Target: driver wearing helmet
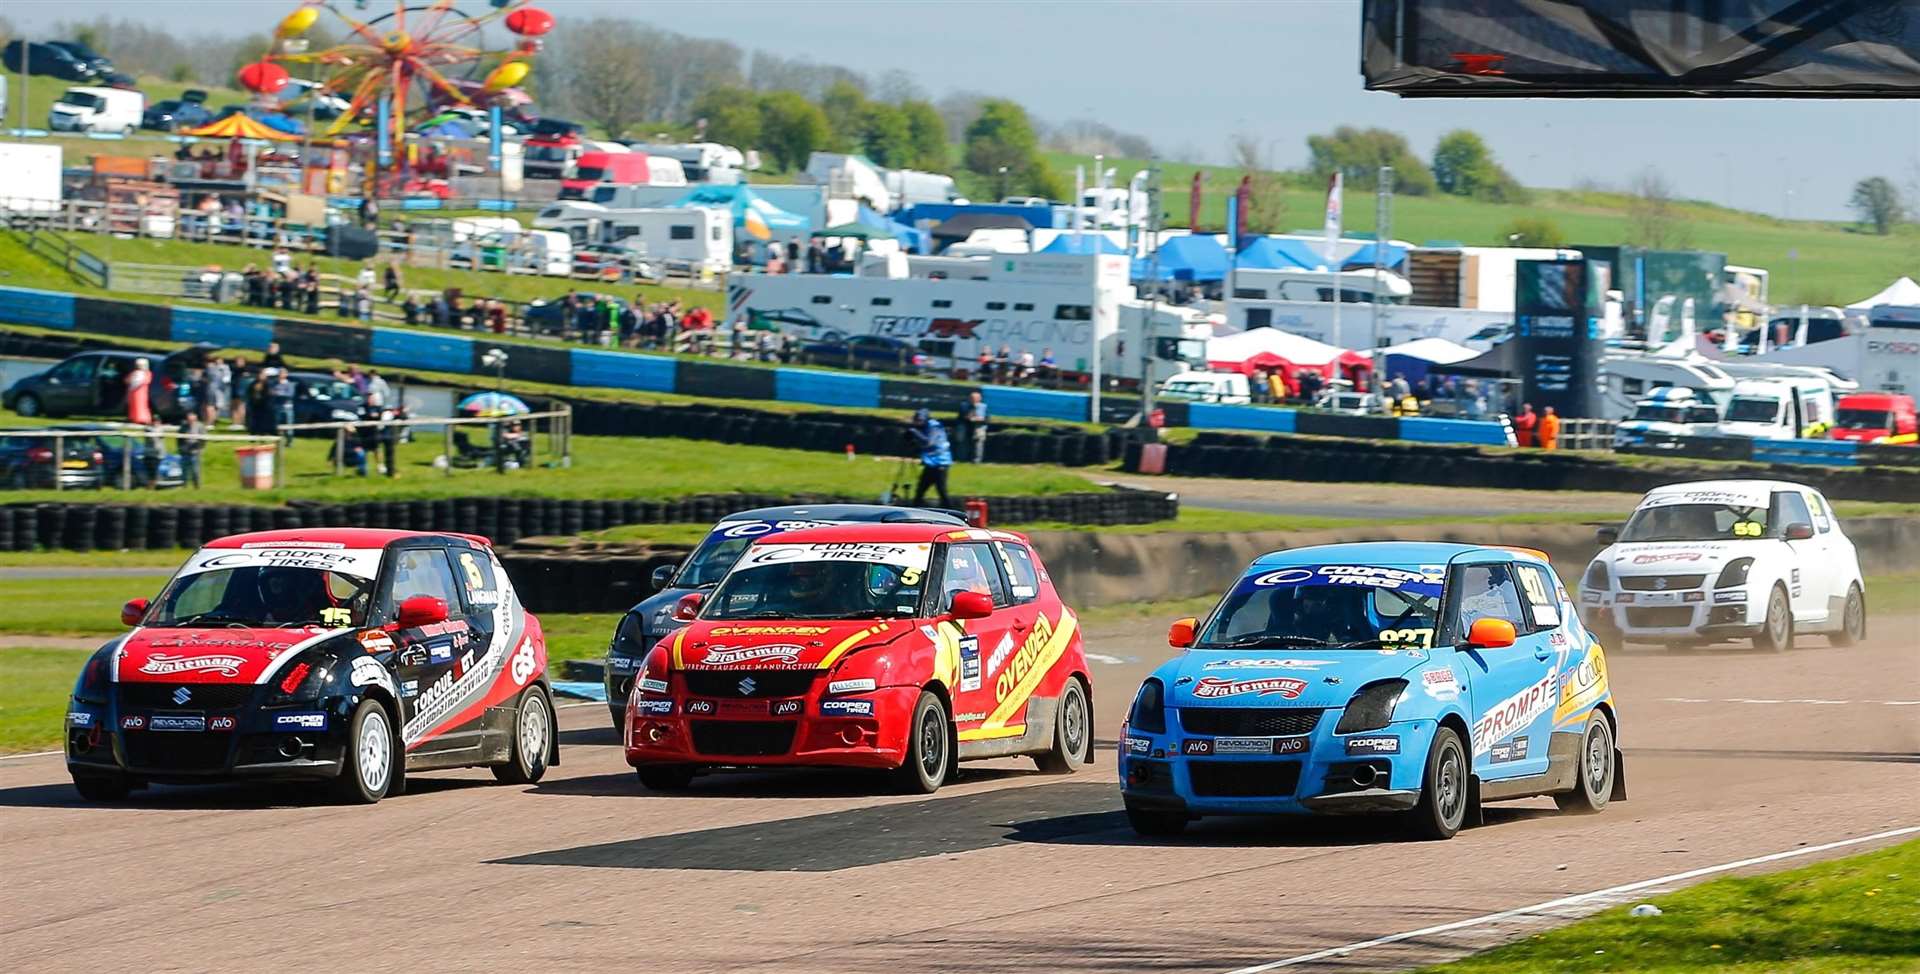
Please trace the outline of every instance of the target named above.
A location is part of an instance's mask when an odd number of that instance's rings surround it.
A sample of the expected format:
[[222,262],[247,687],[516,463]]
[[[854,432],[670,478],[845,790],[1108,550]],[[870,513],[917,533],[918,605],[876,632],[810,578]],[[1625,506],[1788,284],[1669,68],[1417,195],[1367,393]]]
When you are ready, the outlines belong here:
[[1335,644],[1365,640],[1373,635],[1369,628],[1365,605],[1369,589],[1320,585],[1298,587],[1295,614],[1297,634],[1319,639]]
[[832,588],[832,573],[828,564],[816,561],[792,562],[787,572],[787,587],[786,598],[788,611],[799,612],[818,607],[820,602],[828,595]]
[[262,608],[263,620],[270,623],[283,624],[319,621],[323,609],[331,607],[332,601],[326,589],[324,573],[306,568],[268,567],[258,570],[255,583]]

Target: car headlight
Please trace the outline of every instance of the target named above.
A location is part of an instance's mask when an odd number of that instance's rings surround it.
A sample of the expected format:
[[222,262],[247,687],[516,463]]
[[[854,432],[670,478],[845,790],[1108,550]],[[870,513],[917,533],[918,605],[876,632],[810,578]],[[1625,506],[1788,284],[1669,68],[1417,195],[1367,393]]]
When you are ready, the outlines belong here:
[[1721,571],[1715,583],[1715,588],[1743,587],[1747,584],[1750,571],[1755,559],[1751,557],[1741,557],[1728,562]]
[[1148,679],[1142,684],[1129,715],[1128,725],[1131,729],[1151,733],[1165,733],[1166,727],[1163,684],[1158,679]]
[[109,681],[108,673],[112,663],[112,652],[98,652],[88,659],[71,695],[77,700],[103,704],[107,698]]
[[643,656],[646,647],[639,617],[636,613],[626,613],[618,624],[610,648],[610,653],[625,656]]
[[1409,682],[1400,678],[1372,683],[1353,694],[1334,730],[1338,735],[1375,730],[1387,726],[1391,721],[1395,706]]
[[1609,574],[1606,564],[1600,560],[1595,560],[1590,565],[1583,578],[1582,585],[1588,588],[1604,590],[1609,587]]

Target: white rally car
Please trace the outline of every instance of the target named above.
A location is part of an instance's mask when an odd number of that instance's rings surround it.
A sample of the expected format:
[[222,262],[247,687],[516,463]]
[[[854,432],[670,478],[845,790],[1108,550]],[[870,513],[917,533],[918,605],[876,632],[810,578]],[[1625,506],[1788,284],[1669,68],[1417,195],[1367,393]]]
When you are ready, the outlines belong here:
[[1590,564],[1580,584],[1581,615],[1603,642],[1696,643],[1751,638],[1756,647],[1781,652],[1791,647],[1796,633],[1824,633],[1834,645],[1850,645],[1866,636],[1866,610],[1864,586],[1854,544],[1846,537],[1822,494],[1810,487],[1781,481],[1731,480],[1664,485],[1646,494],[1621,530],[1602,529],[1599,540],[1608,545]]

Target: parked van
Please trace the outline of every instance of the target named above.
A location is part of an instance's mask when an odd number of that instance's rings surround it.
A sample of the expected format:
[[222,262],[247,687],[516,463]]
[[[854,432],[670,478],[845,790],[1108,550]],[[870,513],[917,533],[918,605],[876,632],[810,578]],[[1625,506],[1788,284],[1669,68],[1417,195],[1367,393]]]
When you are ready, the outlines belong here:
[[747,162],[746,155],[735,147],[711,142],[692,143],[636,143],[631,146],[635,151],[644,152],[650,157],[662,157],[680,162],[686,184],[700,184],[734,185],[741,182],[742,171]]
[[1766,379],[1741,379],[1736,382],[1723,419],[1715,429],[1716,435],[1772,439],[1824,438],[1834,419],[1834,397],[1832,387],[1822,379],[1801,377],[1783,377]]
[[1613,441],[1614,450],[1648,445],[1649,435],[1655,436],[1655,447],[1669,448],[1673,445],[1663,437],[1711,435],[1722,419],[1718,404],[1706,395],[1690,388],[1678,387],[1657,387],[1637,403],[1632,416],[1616,425]]
[[1248,404],[1252,402],[1247,375],[1239,373],[1205,372],[1192,371],[1171,376],[1161,386],[1157,394],[1164,399],[1207,403]]
[[1841,397],[1837,404],[1836,415],[1830,435],[1832,439],[1872,444],[1920,446],[1920,422],[1916,418],[1916,406],[1914,396],[1884,392],[1856,392]]
[[138,90],[87,86],[70,88],[50,107],[49,128],[56,131],[133,134],[141,124],[145,108],[145,96]]
[[677,160],[636,152],[613,153],[593,151],[581,154],[570,173],[562,178],[559,198],[567,200],[585,200],[593,198],[595,188],[605,186],[686,186],[687,181],[684,171]]

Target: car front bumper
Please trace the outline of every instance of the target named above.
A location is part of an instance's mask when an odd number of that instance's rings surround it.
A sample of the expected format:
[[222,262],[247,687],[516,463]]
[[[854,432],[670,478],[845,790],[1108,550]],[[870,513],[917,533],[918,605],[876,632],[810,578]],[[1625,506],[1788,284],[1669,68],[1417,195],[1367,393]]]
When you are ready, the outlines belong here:
[[1431,720],[1400,721],[1378,730],[1349,734],[1333,733],[1334,719],[1324,718],[1310,735],[1263,739],[1271,742],[1266,753],[1239,753],[1258,750],[1260,738],[1203,737],[1177,730],[1177,709],[1169,708],[1169,733],[1143,735],[1128,729],[1120,743],[1120,778],[1123,797],[1129,806],[1199,815],[1232,814],[1361,814],[1407,810],[1418,803],[1428,747],[1437,724]]
[[1700,590],[1670,593],[1583,589],[1580,616],[1585,626],[1620,632],[1623,637],[1652,642],[1745,638],[1761,630],[1764,618],[1753,618],[1754,612],[1764,613],[1764,606],[1754,604],[1743,590]]
[[[698,698],[678,693],[666,700],[645,700],[640,703],[656,712],[634,712],[628,707],[623,728],[626,759],[631,766],[670,764],[753,766],[828,766],[887,769],[899,767],[906,758],[909,726],[920,691],[917,686],[894,686],[860,694],[828,697],[817,692],[804,697],[738,700]],[[869,712],[861,714],[823,713],[823,706],[849,705]],[[775,713],[787,705],[794,713]],[[670,705],[670,713],[656,710]]]
[[66,759],[71,773],[122,773],[145,780],[167,783],[189,783],[241,778],[288,779],[331,779],[339,774],[346,751],[346,721],[337,713],[326,712],[324,726],[311,729],[276,729],[272,723],[276,713],[324,713],[320,705],[285,708],[196,712],[206,729],[178,731],[150,730],[153,717],[170,713],[141,709],[124,710],[99,704],[70,702],[65,743]]

